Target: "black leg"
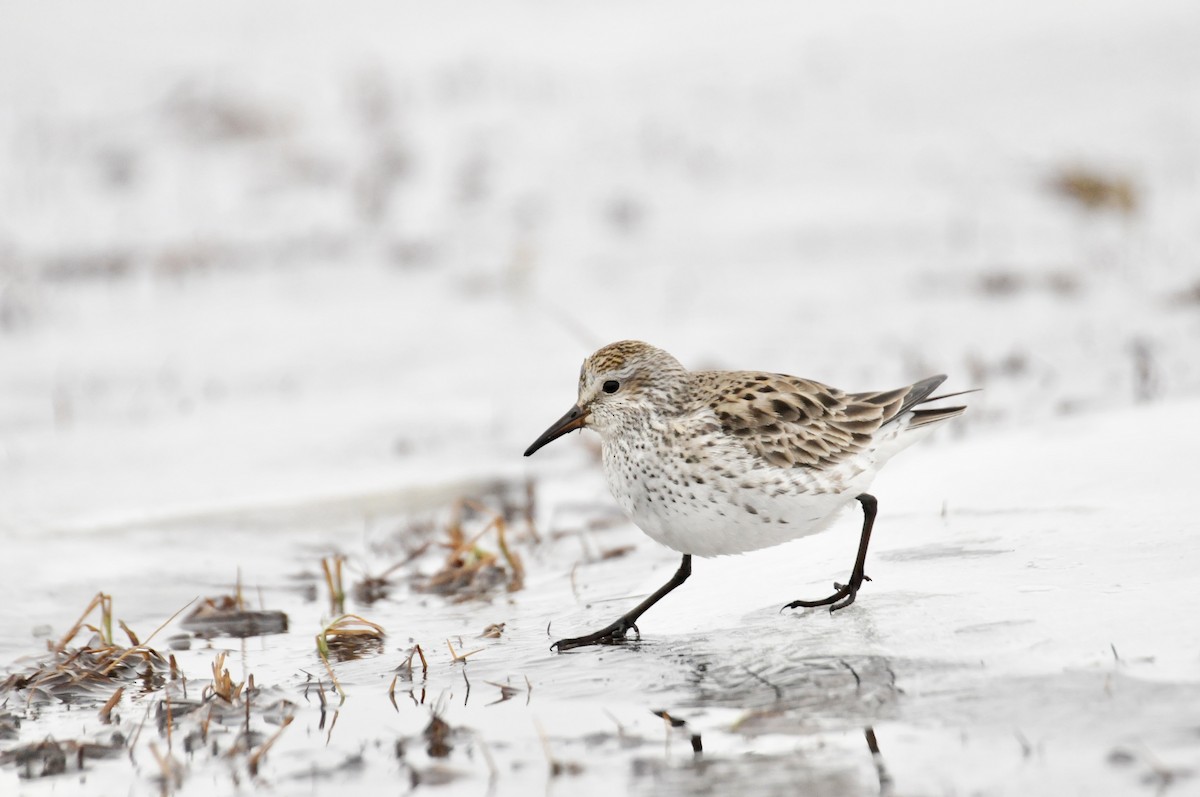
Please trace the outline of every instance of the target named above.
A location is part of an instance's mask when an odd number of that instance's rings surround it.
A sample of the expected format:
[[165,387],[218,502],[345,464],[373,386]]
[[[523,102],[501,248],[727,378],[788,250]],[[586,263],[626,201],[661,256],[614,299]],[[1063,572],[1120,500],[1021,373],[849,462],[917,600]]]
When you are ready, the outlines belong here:
[[864,493],[856,496],[864,511],[864,521],[857,555],[849,583],[844,585],[834,582],[835,593],[828,597],[814,601],[795,600],[783,608],[814,607],[830,605],[831,612],[844,608],[854,603],[856,595],[863,582],[871,580],[864,573],[866,555],[877,510],[877,501],[872,495]]
[[621,617],[613,623],[597,632],[580,637],[558,640],[550,648],[560,652],[573,648],[596,644],[615,644],[625,639],[626,632],[631,629],[641,637],[636,622],[642,614],[666,595],[684,582],[691,575],[691,554],[684,554],[680,566],[670,580],[635,608]]

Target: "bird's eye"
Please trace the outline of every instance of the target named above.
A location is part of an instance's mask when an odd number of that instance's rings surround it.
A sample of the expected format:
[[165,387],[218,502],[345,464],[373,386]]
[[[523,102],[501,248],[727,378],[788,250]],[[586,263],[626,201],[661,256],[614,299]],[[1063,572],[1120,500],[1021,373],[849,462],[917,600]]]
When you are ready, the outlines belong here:
[[605,393],[611,394],[616,393],[620,386],[619,382],[615,380],[609,380],[604,382],[602,387]]

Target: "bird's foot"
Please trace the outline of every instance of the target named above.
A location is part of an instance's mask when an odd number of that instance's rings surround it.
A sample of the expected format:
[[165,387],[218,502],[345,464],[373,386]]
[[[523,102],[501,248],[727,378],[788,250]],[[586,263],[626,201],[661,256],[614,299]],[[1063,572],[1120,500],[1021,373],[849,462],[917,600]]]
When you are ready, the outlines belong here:
[[857,593],[861,587],[863,581],[871,581],[870,577],[865,575],[858,577],[852,576],[849,583],[844,585],[834,581],[835,593],[823,599],[812,601],[796,600],[784,606],[783,609],[806,608],[812,608],[829,605],[831,613],[849,606],[854,603]]
[[563,639],[556,642],[550,648],[559,653],[574,648],[598,644],[603,645],[615,645],[624,643],[626,639],[626,633],[631,629],[640,640],[640,631],[635,623],[628,621],[623,617],[608,626],[596,632],[579,637]]

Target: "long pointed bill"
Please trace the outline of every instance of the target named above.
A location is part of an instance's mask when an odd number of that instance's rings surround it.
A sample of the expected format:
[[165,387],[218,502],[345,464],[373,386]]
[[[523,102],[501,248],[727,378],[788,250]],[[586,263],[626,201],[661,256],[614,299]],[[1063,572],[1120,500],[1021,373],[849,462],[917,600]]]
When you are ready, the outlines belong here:
[[547,444],[569,432],[583,427],[588,416],[588,412],[576,405],[561,418],[553,424],[524,452],[524,456],[528,457]]

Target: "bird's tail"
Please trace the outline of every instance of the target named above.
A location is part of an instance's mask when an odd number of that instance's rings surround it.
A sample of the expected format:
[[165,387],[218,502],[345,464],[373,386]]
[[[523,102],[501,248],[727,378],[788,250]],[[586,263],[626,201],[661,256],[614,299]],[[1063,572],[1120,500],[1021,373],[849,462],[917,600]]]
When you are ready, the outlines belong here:
[[947,377],[943,375],[937,375],[918,382],[911,386],[896,417],[898,419],[908,415],[907,429],[915,429],[939,423],[962,414],[966,409],[966,405],[919,409],[920,405],[979,391],[969,390],[935,396],[931,395],[935,389],[943,383]]

